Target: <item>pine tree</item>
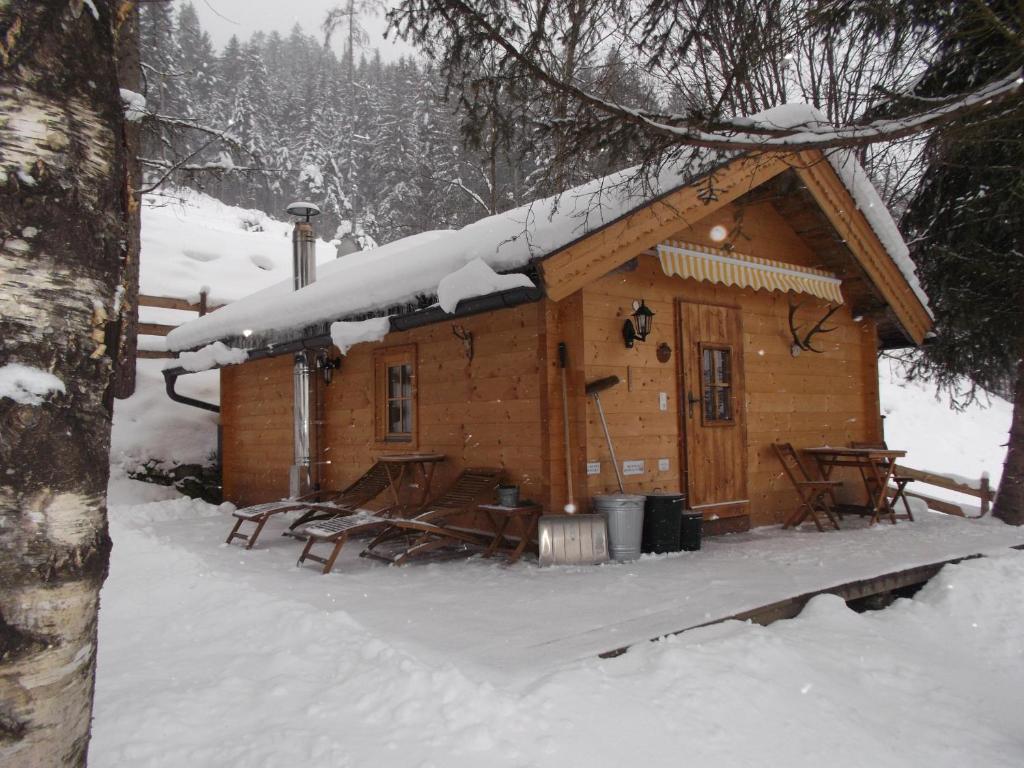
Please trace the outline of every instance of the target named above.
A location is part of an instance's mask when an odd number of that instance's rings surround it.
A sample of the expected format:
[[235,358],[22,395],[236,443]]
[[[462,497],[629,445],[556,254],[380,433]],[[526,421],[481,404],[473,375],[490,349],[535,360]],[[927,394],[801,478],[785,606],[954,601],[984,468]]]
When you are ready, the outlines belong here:
[[[937,336],[927,345],[916,369],[937,376],[939,383],[954,389],[962,376],[991,391],[1013,391],[1014,411],[1006,461],[993,513],[1008,522],[1024,525],[1024,172],[1024,108],[1018,103],[982,123],[962,121],[928,139],[924,178],[903,219],[912,253],[935,315]],[[921,23],[933,26],[943,44],[918,88],[918,94],[926,98],[938,88],[970,87],[988,77],[1014,71],[1024,62],[1022,17],[1015,2],[989,0],[982,15],[974,5],[933,6],[925,3],[911,5]]]
[[209,35],[201,27],[199,18],[191,2],[181,5],[178,16],[176,33],[178,45],[181,53],[181,66],[188,84],[186,103],[192,106],[191,112],[202,122],[211,122],[210,117],[215,114],[210,110],[212,98],[217,89],[214,49]]
[[145,3],[140,7],[140,50],[146,87],[145,94],[150,111],[175,116],[191,114],[190,101],[186,94],[186,77],[181,49],[179,45],[172,6],[166,3]]

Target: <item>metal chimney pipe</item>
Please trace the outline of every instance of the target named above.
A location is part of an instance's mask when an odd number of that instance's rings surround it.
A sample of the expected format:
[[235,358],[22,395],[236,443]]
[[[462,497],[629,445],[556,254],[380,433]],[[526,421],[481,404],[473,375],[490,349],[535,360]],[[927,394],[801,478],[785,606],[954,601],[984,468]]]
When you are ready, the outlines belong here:
[[[295,354],[293,366],[293,434],[294,460],[289,479],[289,496],[293,498],[303,495],[312,490],[311,456],[310,381],[311,368],[308,353],[302,351]],[[316,205],[304,202],[296,202],[288,206],[287,211],[291,215],[304,218],[296,221],[293,231],[293,267],[294,289],[299,290],[315,281],[316,277],[315,248],[315,234],[310,218],[321,213]]]

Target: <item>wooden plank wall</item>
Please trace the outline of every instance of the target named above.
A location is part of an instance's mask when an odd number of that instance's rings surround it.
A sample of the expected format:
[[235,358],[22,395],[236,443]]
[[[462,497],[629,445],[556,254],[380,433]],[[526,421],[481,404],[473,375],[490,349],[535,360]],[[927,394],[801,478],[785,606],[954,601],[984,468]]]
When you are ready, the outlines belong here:
[[[737,289],[664,276],[655,257],[639,256],[634,271],[617,270],[583,290],[585,380],[617,374],[623,383],[601,396],[619,461],[644,460],[645,474],[625,478],[627,492],[676,491],[682,487],[681,461],[679,352],[677,300],[742,307],[748,436],[749,490],[753,525],[777,523],[797,503],[795,494],[786,484],[770,446],[775,441],[790,441],[798,447],[879,438],[875,328],[869,321],[855,321],[846,305],[829,322],[839,329],[815,339],[825,354],[806,353],[791,357],[787,294]],[[814,255],[768,203],[731,207],[679,234],[674,239],[714,245],[708,233],[718,223],[734,231],[741,224],[738,252],[815,267]],[[615,491],[616,481],[593,400],[587,406],[587,458],[601,462],[601,474],[587,478],[589,494]],[[652,337],[630,350],[624,347],[621,331],[623,322],[632,312],[632,300],[643,298],[655,314]],[[827,303],[802,295],[798,322],[815,322],[826,309]],[[659,364],[654,353],[662,341],[672,348],[671,361]],[[668,394],[668,411],[659,411],[659,392]],[[658,460],[668,458],[669,470],[658,470]]]
[[221,369],[221,396],[222,454],[224,498],[241,506],[285,497],[288,493],[289,471],[293,461],[292,406],[292,360],[291,355],[260,360]]
[[[539,335],[544,305],[530,305],[456,321],[473,335],[474,359],[468,360],[464,343],[453,335],[451,321],[391,335],[382,343],[357,345],[348,353],[330,385],[323,388],[322,439],[322,485],[327,488],[343,487],[363,472],[376,455],[414,450],[444,453],[448,458],[435,475],[435,488],[439,488],[465,466],[495,466],[507,469],[507,480],[521,484],[523,495],[547,502],[548,484],[541,424],[542,379],[545,375]],[[277,498],[287,493],[288,473],[292,460],[291,414],[292,402],[291,357],[286,356],[227,368],[222,373],[225,499],[247,504]],[[412,344],[416,346],[418,362],[417,382],[418,438],[414,445],[376,443],[374,431],[373,352],[377,349]]]

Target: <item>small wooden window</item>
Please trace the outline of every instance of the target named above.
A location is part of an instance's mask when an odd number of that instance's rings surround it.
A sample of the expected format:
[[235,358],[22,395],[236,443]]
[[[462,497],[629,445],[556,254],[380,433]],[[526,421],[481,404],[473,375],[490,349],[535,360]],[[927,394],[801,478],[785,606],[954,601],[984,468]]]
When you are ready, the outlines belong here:
[[702,420],[704,425],[727,424],[734,424],[733,401],[733,368],[730,347],[706,345],[701,344]]
[[378,351],[375,356],[376,401],[375,406],[376,435],[379,442],[413,444],[416,440],[416,362],[415,347],[409,346]]

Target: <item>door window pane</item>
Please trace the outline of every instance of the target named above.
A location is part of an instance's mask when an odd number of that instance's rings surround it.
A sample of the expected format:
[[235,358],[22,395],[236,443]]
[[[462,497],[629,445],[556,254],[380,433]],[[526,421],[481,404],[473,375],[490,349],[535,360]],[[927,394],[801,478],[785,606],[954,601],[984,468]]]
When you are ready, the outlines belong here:
[[712,387],[708,386],[704,388],[703,397],[703,406],[704,420],[706,421],[715,419],[714,393]]
[[703,422],[709,424],[733,422],[731,349],[727,347],[701,347],[701,367]]

